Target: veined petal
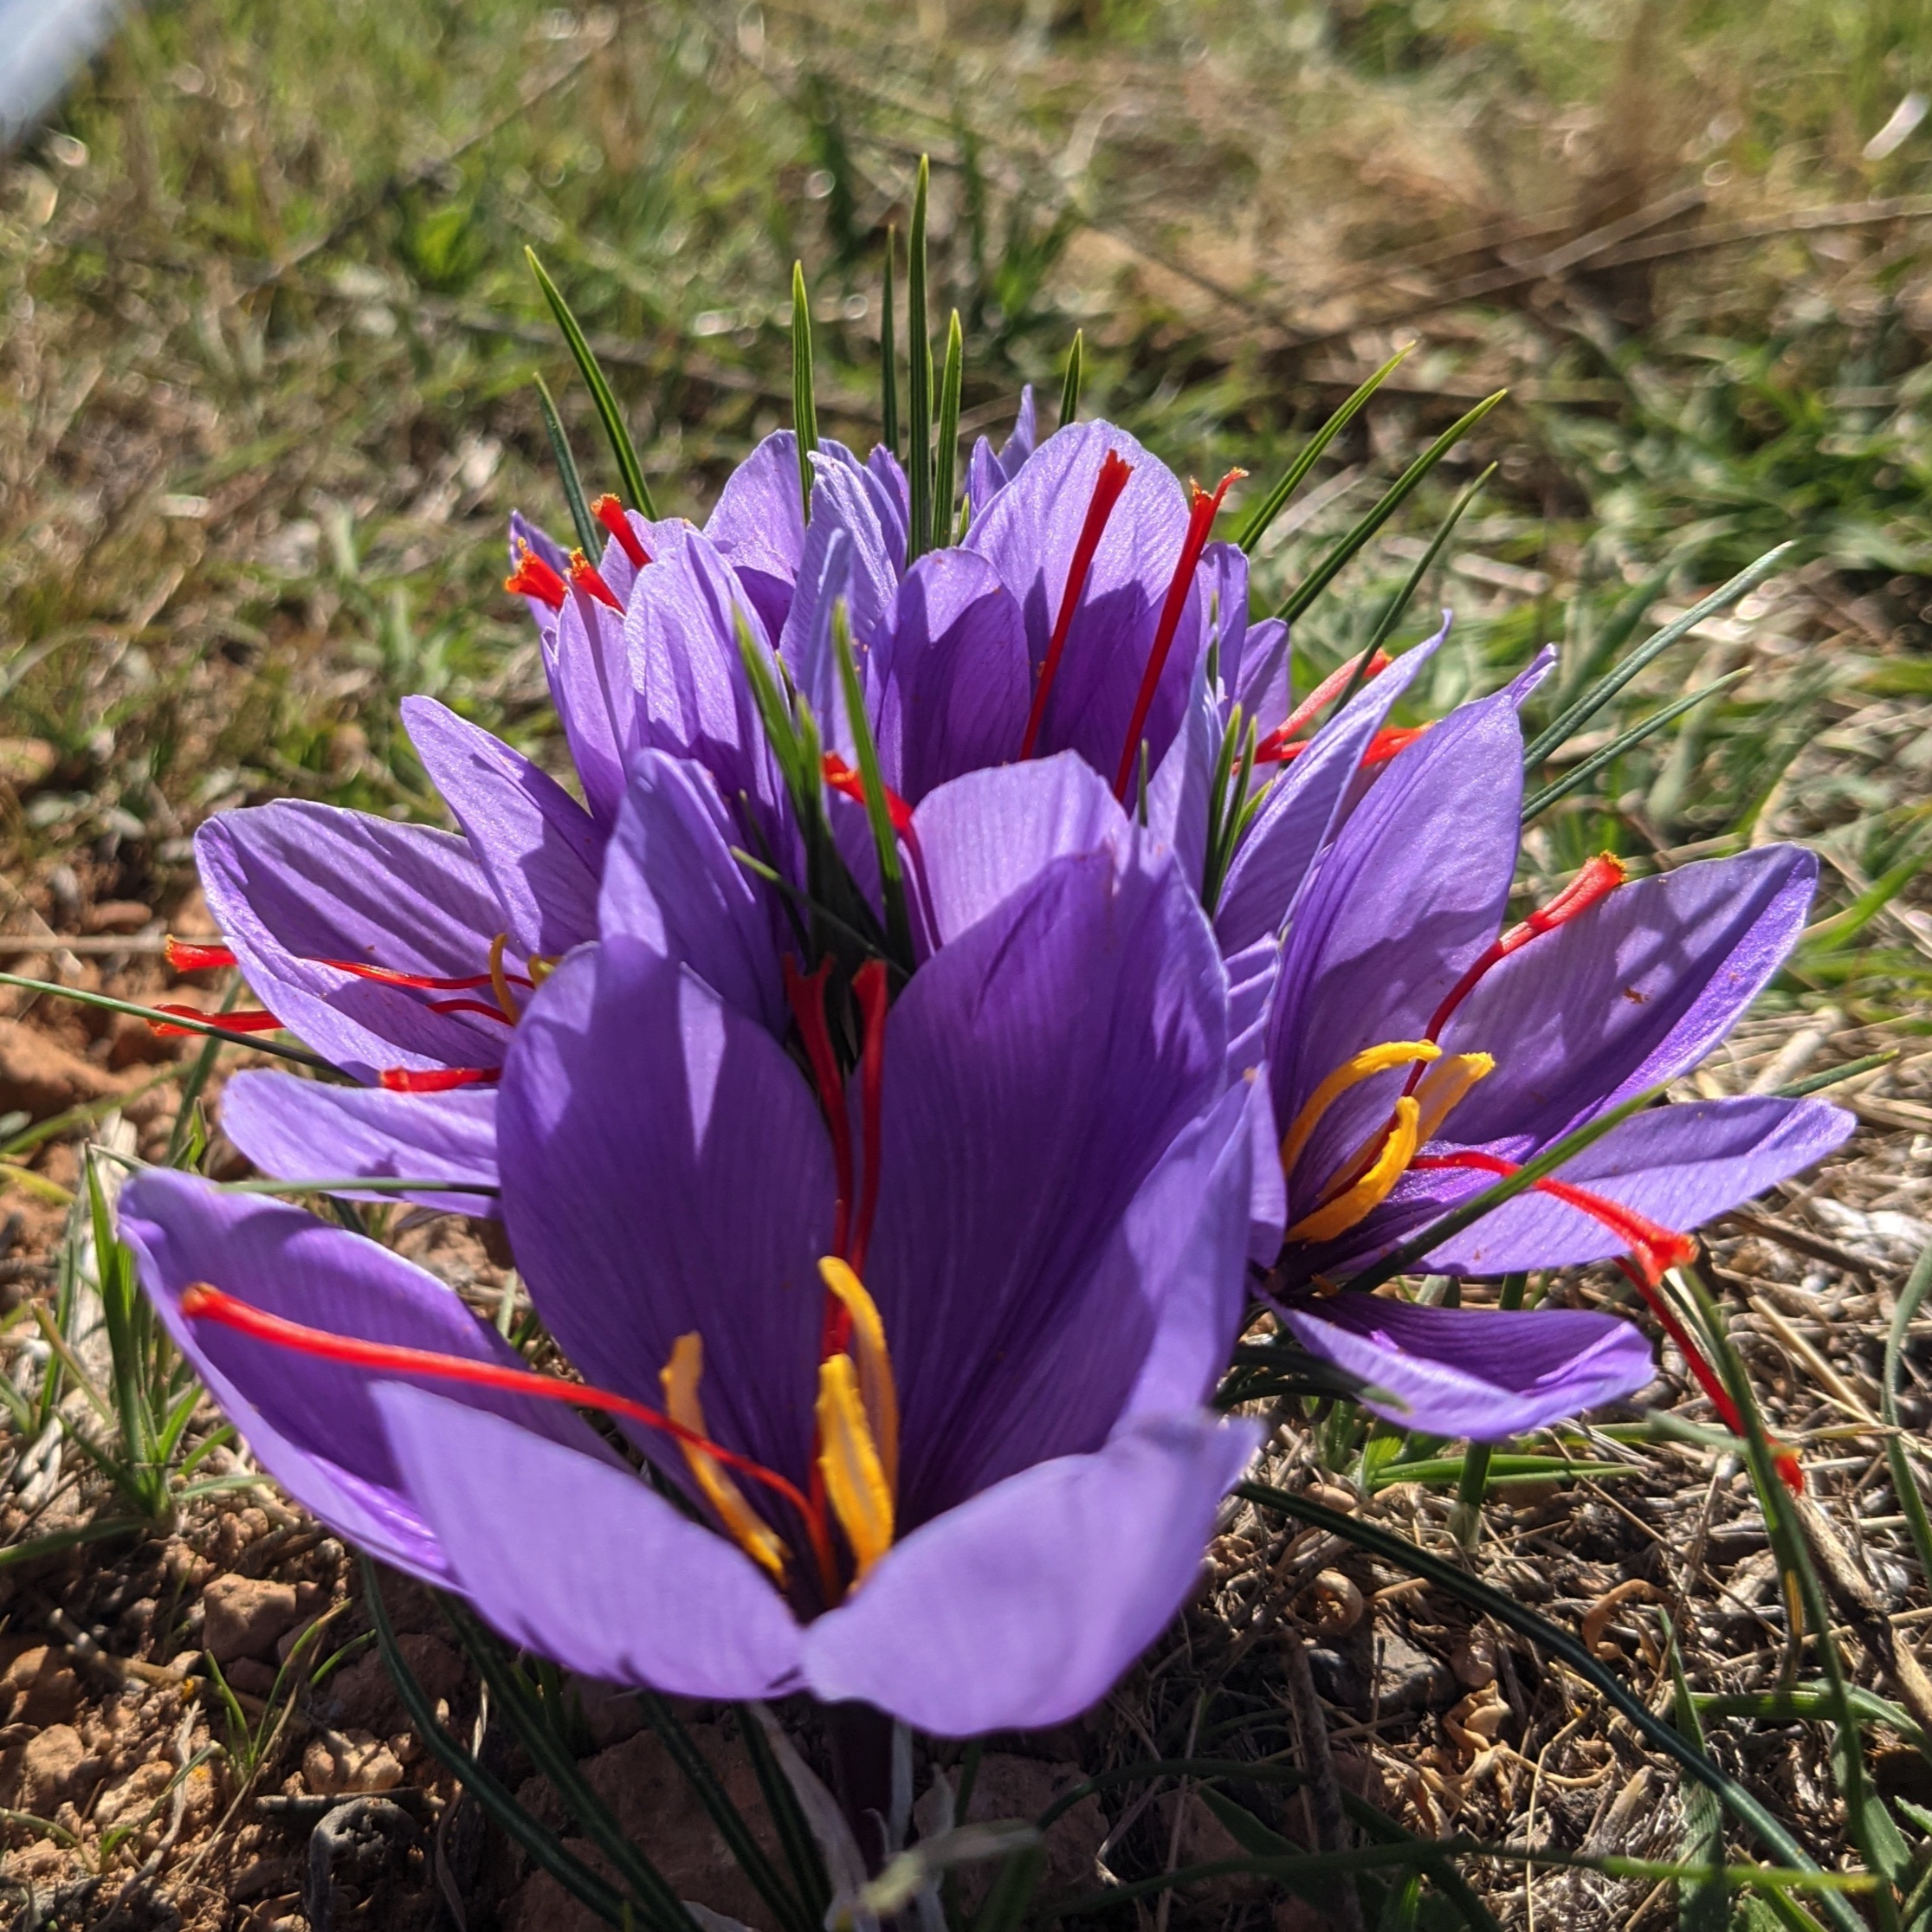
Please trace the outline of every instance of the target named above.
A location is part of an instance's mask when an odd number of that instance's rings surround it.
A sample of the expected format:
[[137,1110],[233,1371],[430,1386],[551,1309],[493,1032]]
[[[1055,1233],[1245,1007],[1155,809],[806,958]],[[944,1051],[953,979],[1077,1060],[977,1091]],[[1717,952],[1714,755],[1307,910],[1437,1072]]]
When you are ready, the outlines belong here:
[[771,1583],[733,1543],[686,1517],[633,1472],[437,1394],[392,1382],[377,1385],[374,1398],[390,1448],[450,1566],[449,1581],[501,1635],[581,1673],[610,1682],[650,1687],[673,1695],[732,1700],[779,1696],[798,1686],[800,1630]]
[[[394,1093],[384,1089],[329,1084],[280,1072],[246,1071],[231,1076],[223,1089],[221,1122],[229,1139],[262,1173],[283,1179],[326,1179],[351,1176],[436,1179],[494,1187],[498,1179],[495,1146],[496,1093],[488,1087],[440,1095]],[[405,1198],[449,1212],[493,1218],[499,1210],[494,1194],[427,1192]],[[397,1197],[386,1193],[360,1197],[391,1201]]]
[[1416,1431],[1489,1442],[1579,1415],[1591,1407],[1632,1395],[1655,1374],[1651,1346],[1637,1325],[1615,1317],[1564,1308],[1517,1312],[1419,1306],[1392,1299],[1347,1293],[1280,1312],[1281,1319],[1305,1348],[1369,1385],[1360,1399],[1373,1412]]
[[795,435],[788,430],[767,435],[729,477],[705,527],[705,534],[736,570],[769,637],[779,636],[784,629],[802,556],[805,531]]
[[595,934],[597,893],[605,839],[592,819],[548,774],[495,738],[429,698],[414,696],[403,700],[402,714],[412,744],[435,785],[451,808],[503,908],[507,929],[520,953],[555,956]]
[[804,1677],[821,1702],[865,1701],[934,1735],[956,1736],[1061,1723],[1098,1701],[1178,1611],[1198,1575],[1219,1501],[1253,1456],[1257,1427],[1196,1414],[1149,1418],[1128,1426],[1099,1452],[1038,1464],[918,1528],[895,1545],[848,1601],[809,1625],[803,1636]]

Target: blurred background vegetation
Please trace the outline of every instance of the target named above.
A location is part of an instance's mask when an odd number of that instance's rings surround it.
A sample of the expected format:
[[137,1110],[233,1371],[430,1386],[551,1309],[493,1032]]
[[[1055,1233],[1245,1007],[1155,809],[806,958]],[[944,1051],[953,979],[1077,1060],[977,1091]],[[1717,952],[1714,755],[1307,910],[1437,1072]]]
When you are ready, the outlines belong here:
[[622,397],[661,507],[701,515],[731,461],[789,416],[789,268],[804,261],[818,321],[821,421],[829,434],[871,440],[885,236],[904,223],[916,157],[934,158],[934,331],[956,304],[966,331],[966,430],[1002,436],[1024,381],[1049,415],[1074,328],[1086,332],[1086,410],[1124,422],[1184,474],[1246,468],[1255,493],[1354,384],[1399,346],[1410,356],[1328,456],[1263,548],[1256,605],[1271,607],[1434,434],[1495,387],[1511,391],[1297,627],[1304,680],[1365,637],[1462,485],[1497,465],[1399,636],[1418,637],[1448,604],[1458,622],[1418,714],[1493,685],[1546,638],[1567,645],[1559,687],[1572,691],[1633,623],[1659,624],[1774,543],[1797,546],[1738,612],[1700,625],[1560,756],[1573,763],[1683,690],[1739,672],[1721,695],[1580,785],[1532,831],[1532,865],[1554,873],[1603,844],[1661,863],[1779,833],[1820,842],[1832,894],[1786,989],[1873,1018],[1914,1009],[1932,966],[1924,697],[1931,688],[1932,126],[1916,127],[1932,49],[1928,0],[1295,0],[632,1],[575,11],[502,0],[179,0],[139,13],[1,183],[0,772],[9,874],[60,927],[95,900],[175,906],[192,882],[186,835],[210,809],[288,792],[409,815],[436,810],[394,721],[398,695],[428,689],[542,752],[552,728],[528,623],[500,586],[508,508],[566,527],[531,382],[550,381],[593,487],[607,482],[593,418],[523,261],[534,246],[590,330]]

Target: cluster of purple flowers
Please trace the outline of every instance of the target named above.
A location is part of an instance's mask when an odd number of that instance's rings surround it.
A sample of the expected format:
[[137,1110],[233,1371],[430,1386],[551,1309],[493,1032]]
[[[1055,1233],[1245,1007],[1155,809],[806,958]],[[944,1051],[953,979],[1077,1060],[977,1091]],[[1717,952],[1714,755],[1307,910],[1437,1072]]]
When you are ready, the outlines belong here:
[[[295,1210],[155,1172],[126,1189],[123,1224],[163,1317],[265,1466],[316,1514],[388,1562],[465,1595],[505,1634],[595,1676],[695,1695],[860,1700],[940,1735],[1056,1722],[1095,1699],[1176,1611],[1256,1431],[1208,1405],[1256,1300],[1382,1413],[1431,1433],[1496,1439],[1634,1392],[1651,1373],[1640,1331],[1593,1313],[1464,1311],[1337,1289],[1483,1188],[1706,1054],[1776,969],[1805,917],[1814,863],[1778,846],[1632,882],[1606,858],[1526,921],[1504,927],[1521,829],[1521,701],[1546,665],[1418,733],[1386,720],[1438,638],[1384,666],[1305,740],[1324,694],[1292,704],[1284,627],[1249,621],[1246,558],[1210,537],[1223,492],[1191,491],[1123,431],[1091,422],[1036,442],[1031,395],[1007,447],[973,451],[963,540],[908,560],[907,481],[891,452],[819,446],[807,519],[793,437],[770,436],[733,476],[704,528],[598,505],[611,540],[594,561],[514,520],[511,588],[528,598],[582,800],[498,740],[425,698],[404,705],[411,740],[461,830],[456,835],[295,802],[223,814],[202,829],[197,854],[225,949],[269,1011],[348,1077],[341,1084],[254,1071],[227,1087],[226,1131],[270,1175],[412,1179],[415,1199],[468,1212],[490,1186],[538,1315],[584,1381],[541,1378],[437,1282],[381,1247]],[[1480,1275],[1623,1257],[1651,1283],[1690,1226],[1819,1158],[1850,1126],[1823,1102],[1749,1097],[1635,1112],[1551,1177],[1429,1250],[1430,1270]],[[1250,726],[1255,797],[1230,800],[1224,745]]]

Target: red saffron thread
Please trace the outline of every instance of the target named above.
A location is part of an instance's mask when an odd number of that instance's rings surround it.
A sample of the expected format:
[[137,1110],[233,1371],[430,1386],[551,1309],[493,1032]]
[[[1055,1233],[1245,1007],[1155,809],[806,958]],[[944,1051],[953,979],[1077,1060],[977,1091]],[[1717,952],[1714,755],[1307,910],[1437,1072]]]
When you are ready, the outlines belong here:
[[[1625,882],[1625,868],[1614,856],[1604,853],[1590,860],[1547,907],[1534,911],[1517,926],[1505,932],[1467,969],[1439,1005],[1425,1032],[1425,1038],[1436,1042],[1450,1018],[1482,978],[1501,961],[1539,935],[1558,928],[1589,908]],[[1411,1077],[1410,1091],[1420,1069]]]
[[625,607],[581,549],[571,552],[569,575],[572,586],[588,594],[611,609],[622,612]]
[[561,609],[566,591],[563,578],[552,567],[526,544],[520,548],[514,571],[505,580],[505,590],[513,594],[535,598],[554,611]]
[[[153,1010],[202,1023],[237,1037],[280,1031],[283,1024],[275,1014],[267,1011],[210,1014],[188,1005],[160,1003]],[[147,1024],[156,1035],[171,1037],[197,1033],[201,1030],[150,1020]]]
[[615,495],[608,494],[600,497],[592,507],[592,513],[616,540],[634,567],[641,569],[652,561],[649,554],[633,527],[621,502]]
[[226,944],[185,941],[169,935],[165,941],[165,953],[167,963],[176,972],[188,972],[234,967],[237,962],[233,952]]
[[[1324,679],[1293,709],[1283,723],[1258,744],[1256,754],[1257,762],[1281,762],[1297,754],[1307,746],[1290,746],[1289,743],[1320,711],[1341,693],[1354,673],[1352,661],[1339,668]],[[1371,659],[1365,677],[1377,675],[1392,662],[1386,652],[1378,648]]]
[[832,962],[824,960],[811,975],[801,973],[790,954],[781,962],[784,991],[807,1057],[832,1143],[837,1193],[833,1243],[834,1253],[845,1256],[853,1193],[853,1154],[843,1090],[824,1012],[824,995]]
[[[827,753],[823,755],[822,766],[824,781],[830,788],[862,804],[867,803],[863,775],[850,767],[837,753]],[[911,830],[914,810],[904,798],[881,783],[889,818],[895,833],[903,837]]]
[[1082,529],[1076,545],[1056,620],[1018,753],[1023,760],[1034,755],[1047,705],[1075,613],[1104,530],[1134,469],[1111,449],[1104,455]]
[[432,1069],[413,1069],[396,1067],[381,1069],[378,1083],[387,1091],[414,1094],[441,1093],[474,1086],[495,1084],[501,1078],[501,1068],[452,1067]]
[[1192,485],[1188,526],[1162,609],[1129,724],[1114,787],[1117,799],[1124,799],[1134,768],[1144,729],[1199,563],[1227,489],[1247,473],[1238,468],[1230,470],[1211,494]]
[[853,977],[853,988],[863,1018],[864,1034],[860,1066],[863,1173],[850,1263],[854,1273],[863,1276],[879,1195],[882,1160],[882,1077],[888,993],[886,964],[882,959],[868,959]]

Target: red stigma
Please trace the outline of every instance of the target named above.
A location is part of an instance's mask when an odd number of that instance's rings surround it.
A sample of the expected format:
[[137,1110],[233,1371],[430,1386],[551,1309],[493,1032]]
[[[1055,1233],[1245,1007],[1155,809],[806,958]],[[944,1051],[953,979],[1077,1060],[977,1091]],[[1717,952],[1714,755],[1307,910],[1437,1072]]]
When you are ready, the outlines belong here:
[[615,495],[606,494],[600,497],[592,507],[592,513],[616,540],[634,567],[641,570],[652,560],[630,523],[623,505]]
[[1055,625],[1043,664],[1019,751],[1021,759],[1032,757],[1044,721],[1044,713],[1076,608],[1104,530],[1133,472],[1132,467],[1110,449],[1103,456],[1082,530],[1076,545]]
[[[375,982],[411,989],[459,992],[472,991],[492,985],[493,982],[489,973],[450,977],[439,977],[410,973],[357,961],[327,959],[315,962]],[[511,973],[506,975],[513,984],[530,986],[533,983],[525,975]]]
[[[1590,860],[1548,906],[1532,912],[1522,923],[1502,934],[1462,975],[1432,1016],[1424,1037],[1431,1042],[1438,1041],[1447,1022],[1473,988],[1495,966],[1538,936],[1559,927],[1582,914],[1625,882],[1625,871],[1619,860],[1604,853]],[[1410,1090],[1418,1075],[1412,1074]]]
[[[1289,742],[1347,687],[1355,670],[1352,661],[1327,675],[1291,712],[1283,723],[1258,744],[1256,753],[1257,763],[1286,762],[1308,747],[1292,745]],[[1392,662],[1386,651],[1376,649],[1364,675],[1365,679],[1380,674]]]
[[888,992],[886,964],[881,958],[868,959],[853,977],[853,988],[863,1018],[864,1034],[860,1066],[863,1174],[850,1261],[854,1273],[863,1276],[879,1195],[882,1154],[882,1076]]
[[552,610],[560,610],[565,600],[565,586],[559,572],[526,544],[520,548],[514,570],[505,580],[505,589],[511,593],[539,600]]
[[784,991],[804,1047],[832,1143],[837,1193],[833,1243],[834,1253],[845,1256],[853,1196],[853,1158],[849,1121],[842,1083],[824,1012],[824,996],[831,963],[826,960],[810,975],[801,973],[789,954],[782,961]]
[[286,1320],[200,1282],[184,1287],[177,1302],[183,1315],[191,1321],[212,1321],[269,1346],[380,1374],[420,1377],[546,1400],[624,1418],[702,1452],[777,1495],[799,1512],[824,1559],[830,1554],[824,1523],[796,1486],[781,1475],[678,1424],[661,1412],[613,1392],[490,1362],[408,1347],[345,1337]]
[[462,998],[427,1002],[427,1010],[440,1015],[454,1015],[471,1014],[497,1021],[506,1024],[515,1024],[514,1018],[493,1004]]
[[1424,735],[1431,727],[1425,725],[1411,727],[1384,727],[1374,734],[1360,761],[1361,768],[1367,768],[1387,761]]
[[235,953],[225,944],[184,941],[169,934],[165,942],[165,956],[171,969],[181,973],[232,967],[237,964]]
[[1141,737],[1197,567],[1228,488],[1247,473],[1237,468],[1228,471],[1212,493],[1205,493],[1192,484],[1188,526],[1160,616],[1128,727],[1114,788],[1117,798],[1124,801],[1140,749]]
[[[829,788],[863,805],[867,803],[863,775],[853,769],[837,753],[826,753],[823,759],[823,777]],[[900,796],[882,784],[888,816],[895,832],[903,837],[912,827],[913,808]]]
[[378,1083],[387,1091],[414,1094],[443,1093],[480,1085],[492,1085],[501,1079],[501,1068],[450,1067],[423,1069],[397,1067],[381,1069]]
[[570,554],[570,582],[572,587],[591,596],[611,609],[622,612],[624,606],[583,552],[578,549]]
[[[211,1014],[186,1005],[158,1004],[153,1011],[201,1023],[225,1033],[240,1037],[282,1030],[282,1021],[268,1011]],[[200,1033],[201,1028],[174,1025],[151,1019],[148,1023],[152,1031],[160,1036],[183,1036]]]

